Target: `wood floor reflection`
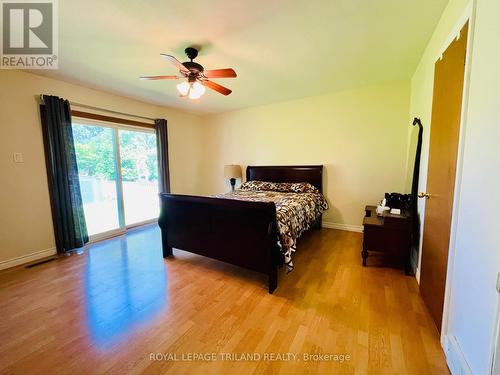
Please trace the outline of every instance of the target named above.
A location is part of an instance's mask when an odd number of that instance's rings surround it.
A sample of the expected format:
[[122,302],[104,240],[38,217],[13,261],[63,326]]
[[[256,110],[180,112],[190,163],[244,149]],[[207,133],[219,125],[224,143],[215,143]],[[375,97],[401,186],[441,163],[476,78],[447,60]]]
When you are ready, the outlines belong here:
[[[282,373],[433,374],[448,373],[436,329],[419,295],[415,279],[396,269],[376,267],[362,268],[360,259],[362,234],[325,229],[308,233],[300,242],[294,261],[296,270],[287,275],[280,272],[278,288],[273,296],[267,293],[266,276],[177,250],[175,259],[162,260],[159,229],[153,226],[90,247],[84,254],[64,258],[29,269],[19,268],[0,272],[0,373],[30,374],[169,373],[243,373]],[[261,360],[247,361],[218,357],[216,361],[187,360],[196,353],[260,353]],[[303,354],[347,355],[349,360],[304,361]],[[262,360],[265,353],[295,353],[298,360],[282,361]],[[151,354],[172,355],[169,360],[153,360]]]

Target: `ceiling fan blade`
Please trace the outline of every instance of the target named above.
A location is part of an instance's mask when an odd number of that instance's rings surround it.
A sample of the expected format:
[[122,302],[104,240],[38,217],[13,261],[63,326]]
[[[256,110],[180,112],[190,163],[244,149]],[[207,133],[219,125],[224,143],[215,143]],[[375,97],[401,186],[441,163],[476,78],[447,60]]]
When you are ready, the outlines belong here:
[[171,76],[173,75],[165,76],[161,75],[159,76],[141,76],[140,79],[143,80],[170,80],[182,78],[178,76]]
[[178,68],[179,70],[180,71],[188,73],[190,72],[182,63],[173,56],[166,54],[160,54],[162,58],[169,62]]
[[208,80],[200,80],[201,84],[202,84],[207,87],[222,94],[227,96],[228,95],[233,91],[212,81]]
[[226,68],[228,69],[223,69],[205,70],[203,73],[205,77],[210,78],[232,78],[237,77],[237,76],[236,72],[232,69],[230,68]]

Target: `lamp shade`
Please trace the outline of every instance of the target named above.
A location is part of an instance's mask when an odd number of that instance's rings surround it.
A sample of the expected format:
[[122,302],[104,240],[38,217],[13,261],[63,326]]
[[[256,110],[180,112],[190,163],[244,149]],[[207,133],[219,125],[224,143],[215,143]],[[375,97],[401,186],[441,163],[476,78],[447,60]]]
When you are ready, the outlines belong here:
[[224,177],[227,179],[237,178],[241,178],[242,177],[242,173],[240,165],[225,165],[224,168]]

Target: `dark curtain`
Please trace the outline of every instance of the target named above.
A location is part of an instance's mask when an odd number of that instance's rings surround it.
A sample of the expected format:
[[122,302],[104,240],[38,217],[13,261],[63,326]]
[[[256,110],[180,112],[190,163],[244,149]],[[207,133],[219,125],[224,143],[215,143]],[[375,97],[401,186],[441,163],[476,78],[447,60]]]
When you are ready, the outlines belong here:
[[88,234],[84,216],[73,137],[71,119],[71,112],[69,102],[58,97],[44,95],[40,106],[46,161],[55,235],[58,252],[63,253],[82,246],[88,242]]
[[157,144],[157,152],[159,175],[159,185],[160,193],[170,193],[169,161],[168,156],[168,140],[167,121],[164,119],[156,119],[155,124]]

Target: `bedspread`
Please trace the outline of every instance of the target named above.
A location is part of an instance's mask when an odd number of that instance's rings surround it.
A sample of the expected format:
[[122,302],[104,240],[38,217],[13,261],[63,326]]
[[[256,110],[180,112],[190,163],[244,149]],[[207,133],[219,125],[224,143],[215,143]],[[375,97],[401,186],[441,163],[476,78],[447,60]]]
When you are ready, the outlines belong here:
[[[324,210],[328,209],[328,204],[324,196],[316,189],[310,185],[307,189],[288,189],[282,185],[293,185],[297,186],[299,184],[281,184],[252,181],[244,184],[241,189],[217,196],[219,198],[253,201],[273,202],[276,207],[276,218],[279,234],[278,244],[284,257],[285,262],[287,269],[287,273],[293,270],[292,254],[296,249],[297,240],[303,232],[310,228],[317,218],[321,215]],[[273,189],[268,191],[270,184]],[[305,191],[303,192],[293,192],[295,191]]]

